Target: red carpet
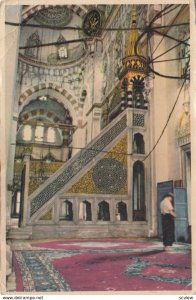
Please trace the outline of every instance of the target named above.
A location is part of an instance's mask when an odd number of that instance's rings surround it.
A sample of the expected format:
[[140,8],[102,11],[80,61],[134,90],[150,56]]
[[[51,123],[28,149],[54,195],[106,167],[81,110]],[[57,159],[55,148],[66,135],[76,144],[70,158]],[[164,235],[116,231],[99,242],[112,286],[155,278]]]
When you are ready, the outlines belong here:
[[35,250],[23,251],[16,251],[14,263],[17,280],[17,291],[122,291],[168,291],[191,290],[191,253],[188,245],[174,245],[174,250],[170,253],[162,251],[161,243],[150,241],[133,241],[108,239],[106,240],[94,240],[89,241],[85,240],[77,241],[72,240],[37,243],[31,243]]

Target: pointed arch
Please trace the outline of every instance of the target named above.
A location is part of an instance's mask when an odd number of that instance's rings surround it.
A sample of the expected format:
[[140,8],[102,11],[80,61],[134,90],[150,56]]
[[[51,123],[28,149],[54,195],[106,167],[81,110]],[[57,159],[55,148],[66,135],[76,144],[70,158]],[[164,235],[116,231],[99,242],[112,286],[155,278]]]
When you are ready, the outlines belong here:
[[72,202],[66,199],[66,200],[62,202],[61,207],[60,220],[73,221],[73,206]]
[[79,219],[85,221],[91,221],[92,219],[92,214],[91,203],[89,201],[85,200],[82,202],[80,202],[79,211]]
[[116,211],[117,209],[116,214],[117,220],[122,221],[127,221],[127,207],[126,203],[122,202],[124,201],[119,201],[121,202],[118,202],[116,206]]
[[69,110],[72,117],[76,125],[78,124],[76,124],[80,119],[78,120],[79,117],[82,116],[83,112],[83,104],[78,105],[78,103],[76,99],[66,90],[60,87],[53,83],[50,83],[46,84],[41,84],[30,88],[21,94],[19,98],[19,115],[22,110],[23,110],[24,106],[25,106],[38,97],[48,95],[52,98],[53,98],[58,102],[63,104],[65,108]]
[[26,46],[30,46],[29,48],[25,49],[25,55],[28,57],[37,59],[39,54],[39,47],[35,47],[31,48],[31,46],[39,46],[41,43],[41,41],[37,30],[31,34],[27,39],[26,44]]
[[135,135],[134,133],[133,147],[133,151],[134,153],[143,154],[145,153],[145,145],[143,137],[144,136],[140,133],[136,133]]
[[142,162],[138,160],[133,165],[133,173],[132,194],[133,214],[133,221],[145,221],[146,217],[146,213],[145,196],[145,171],[143,162]]
[[101,201],[98,205],[98,220],[106,221],[110,221],[110,216],[109,203],[103,200],[104,201]]
[[62,88],[54,83],[50,82],[46,84],[44,83],[38,84],[40,85],[32,86],[32,87],[28,89],[20,95],[19,100],[19,105],[22,105],[32,94],[43,91],[43,90],[47,90],[48,92],[51,90],[55,91],[64,96],[75,108],[76,109],[78,105],[77,106],[77,101],[67,90]]

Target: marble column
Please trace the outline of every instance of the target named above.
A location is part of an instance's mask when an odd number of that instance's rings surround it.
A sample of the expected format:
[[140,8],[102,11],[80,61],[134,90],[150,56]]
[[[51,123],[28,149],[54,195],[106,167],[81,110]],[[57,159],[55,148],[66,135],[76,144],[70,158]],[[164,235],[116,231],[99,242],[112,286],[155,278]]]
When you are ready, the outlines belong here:
[[[20,27],[5,25],[5,54],[6,55],[2,56],[4,60],[3,64],[1,64],[2,68],[5,68],[5,101],[3,106],[5,119],[3,120],[5,126],[4,130],[5,136],[5,154],[4,158],[7,163],[6,168],[6,184],[12,184],[15,149],[15,143],[17,126],[18,104],[18,96],[17,89],[18,91],[17,76],[18,52],[20,29]],[[5,5],[5,18],[6,22],[20,22],[21,16],[21,6],[13,5]],[[11,200],[12,193],[6,190],[7,208],[7,223],[9,226],[10,222]]]
[[25,148],[24,151],[23,162],[24,160],[25,171],[24,186],[24,192],[23,190],[24,195],[22,212],[23,216],[21,224],[21,226],[25,226],[28,221],[28,211],[29,205],[28,201],[29,193],[29,182],[30,178],[29,177],[30,169],[30,165],[31,149],[29,148]]

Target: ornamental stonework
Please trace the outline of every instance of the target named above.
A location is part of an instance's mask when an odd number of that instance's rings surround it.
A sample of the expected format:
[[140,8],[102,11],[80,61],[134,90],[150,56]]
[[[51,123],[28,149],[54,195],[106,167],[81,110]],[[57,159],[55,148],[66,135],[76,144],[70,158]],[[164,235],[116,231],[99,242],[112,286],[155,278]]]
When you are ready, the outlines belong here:
[[133,116],[133,126],[142,127],[144,127],[144,120],[145,122],[144,118],[144,114],[138,114],[134,113]]
[[53,216],[53,212],[52,208],[50,209],[43,215],[41,217],[39,220],[47,221],[51,221]]
[[39,186],[43,184],[46,179],[47,179],[60,168],[63,164],[62,162],[52,162],[48,163],[41,161],[30,161],[29,186],[28,194],[31,195],[35,190],[39,188]]
[[127,194],[127,136],[125,136],[105,155],[103,159],[99,160],[95,166],[90,170],[81,178],[79,179],[77,183],[72,186],[66,193],[94,194],[110,194],[123,195]]
[[190,135],[190,115],[184,112],[183,112],[179,120],[177,130],[177,138],[181,138],[186,136],[189,135]]
[[72,17],[72,11],[68,8],[65,6],[50,6],[50,7],[40,10],[34,15],[34,19],[40,24],[44,25],[57,26],[66,26],[71,21]]
[[106,146],[110,144],[114,139],[116,137],[126,128],[127,122],[126,115],[124,115],[116,124],[105,133],[97,140],[93,143],[89,143],[86,149],[76,154],[75,159],[69,164],[65,164],[65,168],[62,168],[61,173],[51,182],[42,189],[31,201],[31,207],[30,214],[31,216],[37,211],[46,203],[75,176],[93,159],[100,153],[104,150]]
[[119,161],[113,158],[105,158],[101,160],[100,160],[93,169],[92,178],[95,185],[100,192],[107,194],[112,194],[120,191],[122,187],[123,187],[127,180],[127,169],[124,168],[122,162]]

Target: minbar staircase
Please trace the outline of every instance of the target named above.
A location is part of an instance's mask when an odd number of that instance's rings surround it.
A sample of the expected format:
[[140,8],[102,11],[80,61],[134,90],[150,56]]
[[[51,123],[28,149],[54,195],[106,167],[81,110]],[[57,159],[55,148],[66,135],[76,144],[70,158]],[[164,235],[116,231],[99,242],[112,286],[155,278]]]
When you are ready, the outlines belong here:
[[29,218],[33,221],[34,217],[45,204],[55,198],[65,190],[67,185],[72,181],[73,182],[74,177],[80,173],[82,173],[85,167],[96,157],[117,137],[126,129],[127,125],[126,119],[126,114],[123,114],[120,119],[116,120],[116,119],[105,128],[104,129],[97,138],[96,138],[83,149],[78,153],[70,160],[66,163],[55,173],[42,185],[30,196],[28,201],[30,204]]
[[44,210],[48,205],[48,204],[53,202],[73,184],[80,177],[88,170],[96,158],[97,161],[103,157],[103,152],[110,148],[113,143],[118,140],[119,136],[122,136],[126,131],[128,124],[128,115],[126,111],[124,111],[102,130],[100,134],[90,143],[86,147],[80,151],[68,161],[49,178],[35,191],[30,195],[27,201],[28,205],[27,208],[25,225],[19,228],[14,228],[9,230],[8,237],[12,239],[17,238],[31,238],[32,230],[32,226],[34,225],[34,221]]

